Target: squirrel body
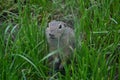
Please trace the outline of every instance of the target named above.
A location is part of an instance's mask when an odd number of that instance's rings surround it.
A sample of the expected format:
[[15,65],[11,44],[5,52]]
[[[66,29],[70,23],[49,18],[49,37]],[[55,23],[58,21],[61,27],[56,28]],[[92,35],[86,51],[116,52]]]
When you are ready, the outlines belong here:
[[58,69],[64,68],[63,67],[66,63],[69,59],[70,60],[71,57],[73,53],[73,51],[75,47],[75,37],[74,30],[66,25],[65,23],[61,21],[57,21],[53,20],[54,21],[49,22],[49,24],[47,28],[46,29],[46,35],[48,43],[49,49],[50,52],[54,51],[58,49],[59,49],[61,50],[57,53],[53,55],[49,58],[49,61],[53,68],[54,67],[55,69],[56,65]]

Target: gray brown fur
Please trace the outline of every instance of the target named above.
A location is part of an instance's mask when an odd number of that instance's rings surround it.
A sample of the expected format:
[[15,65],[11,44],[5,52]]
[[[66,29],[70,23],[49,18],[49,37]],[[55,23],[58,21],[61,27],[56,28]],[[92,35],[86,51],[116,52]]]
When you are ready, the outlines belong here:
[[[75,35],[73,29],[72,29],[65,24],[65,23],[61,21],[57,21],[53,20],[54,21],[49,22],[48,27],[46,29],[46,35],[49,47],[49,51],[51,52],[57,50],[57,49],[61,49],[61,51],[53,55],[49,58],[49,62],[50,60],[49,64],[55,67],[57,65],[54,65],[60,63],[59,68],[59,69],[62,68],[63,68],[63,67],[66,63],[71,57],[73,54],[74,47],[75,41]],[[61,60],[61,64],[60,62]]]

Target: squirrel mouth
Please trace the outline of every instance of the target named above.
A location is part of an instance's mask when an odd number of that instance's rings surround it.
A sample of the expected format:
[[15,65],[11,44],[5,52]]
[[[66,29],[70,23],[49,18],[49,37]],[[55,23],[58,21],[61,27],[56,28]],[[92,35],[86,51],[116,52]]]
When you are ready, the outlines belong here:
[[55,39],[55,35],[54,34],[50,34],[49,32],[49,35],[51,39]]
[[53,34],[49,34],[49,35],[51,39],[55,39],[55,36]]
[[55,39],[55,37],[54,36],[50,36],[51,39]]

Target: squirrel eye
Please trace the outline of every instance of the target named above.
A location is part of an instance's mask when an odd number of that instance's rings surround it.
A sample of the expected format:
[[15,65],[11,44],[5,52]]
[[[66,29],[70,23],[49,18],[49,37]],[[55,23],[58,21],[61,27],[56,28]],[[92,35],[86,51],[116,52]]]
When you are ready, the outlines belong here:
[[62,25],[60,25],[59,28],[60,30],[62,27]]

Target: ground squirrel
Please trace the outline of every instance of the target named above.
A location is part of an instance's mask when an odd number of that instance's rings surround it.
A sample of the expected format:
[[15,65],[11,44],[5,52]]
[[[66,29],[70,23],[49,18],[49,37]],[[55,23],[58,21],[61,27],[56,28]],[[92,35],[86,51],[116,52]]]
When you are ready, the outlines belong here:
[[54,20],[50,22],[49,21],[48,27],[46,29],[46,35],[49,47],[49,51],[51,52],[56,50],[59,49],[61,50],[57,53],[53,55],[49,58],[49,64],[56,69],[60,69],[64,67],[63,66],[67,63],[66,62],[71,59],[70,57],[72,56],[75,44],[75,35],[73,29],[67,26],[66,23],[65,23],[61,21],[58,21]]

